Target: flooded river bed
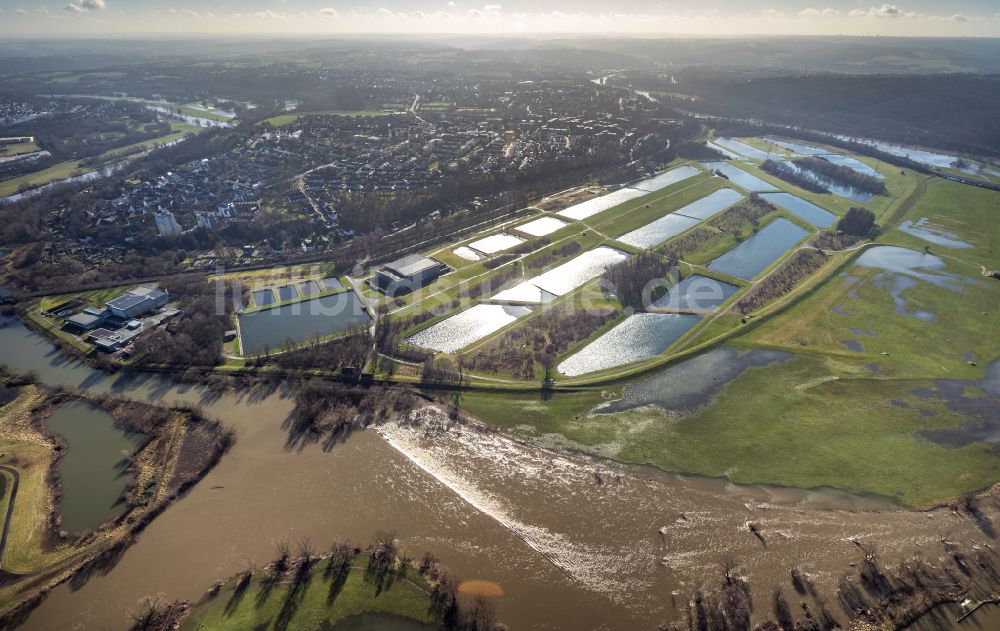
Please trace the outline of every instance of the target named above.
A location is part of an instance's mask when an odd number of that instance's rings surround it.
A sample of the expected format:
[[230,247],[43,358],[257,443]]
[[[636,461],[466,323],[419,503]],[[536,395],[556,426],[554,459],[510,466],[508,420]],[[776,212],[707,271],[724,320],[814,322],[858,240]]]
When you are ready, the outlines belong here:
[[[647,629],[682,617],[691,590],[706,581],[718,582],[722,558],[732,557],[755,586],[787,582],[789,567],[805,566],[821,589],[831,590],[841,573],[861,556],[852,538],[877,545],[884,559],[895,560],[922,550],[927,558],[942,554],[941,532],[958,542],[977,540],[979,532],[971,521],[946,510],[919,514],[836,492],[736,486],[720,480],[686,477],[551,451],[473,426],[447,427],[447,416],[430,408],[420,412],[417,424],[357,433],[328,452],[316,444],[290,450],[283,424],[293,403],[281,388],[218,395],[157,376],[111,376],[59,358],[50,345],[15,322],[0,330],[6,360],[19,370],[35,369],[45,381],[154,402],[198,404],[238,432],[235,447],[191,492],[154,521],[108,574],[94,576],[77,592],[64,585],[51,592],[23,629],[125,629],[129,614],[145,596],[197,599],[216,580],[244,569],[248,557],[261,565],[273,557],[276,540],[309,537],[323,548],[339,536],[364,545],[378,529],[395,530],[410,557],[432,549],[457,577],[494,582],[504,591],[497,601],[499,616],[513,629]],[[767,539],[766,548],[744,527],[752,519]],[[763,612],[769,587],[757,591]]]

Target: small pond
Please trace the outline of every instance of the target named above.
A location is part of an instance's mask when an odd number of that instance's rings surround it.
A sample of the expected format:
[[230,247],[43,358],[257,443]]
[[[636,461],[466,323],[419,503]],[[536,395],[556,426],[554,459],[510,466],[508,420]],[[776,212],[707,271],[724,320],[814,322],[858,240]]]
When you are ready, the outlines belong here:
[[634,188],[625,188],[576,204],[558,212],[558,215],[571,219],[582,220],[628,201],[648,194],[648,192]]
[[127,486],[126,459],[144,439],[140,434],[129,434],[115,427],[112,415],[86,402],[74,401],[58,406],[46,421],[48,429],[64,438],[68,446],[65,454],[57,464],[62,490],[60,507],[63,528],[71,533],[91,530],[121,514],[126,509],[122,496]]
[[416,333],[407,339],[410,343],[423,348],[446,353],[453,353],[499,330],[531,312],[528,307],[488,304],[478,304]]
[[743,195],[735,190],[728,188],[722,188],[677,210],[676,214],[682,215],[699,220],[704,220],[708,219],[743,199]]
[[623,235],[615,240],[625,244],[644,249],[649,249],[669,239],[682,233],[743,199],[743,195],[731,188],[722,188],[654,221]]
[[692,275],[682,280],[669,289],[666,294],[654,302],[653,306],[661,308],[690,309],[698,309],[713,310],[717,308],[738,290],[737,286],[701,275]]
[[568,376],[575,376],[628,364],[657,356],[662,353],[701,320],[700,316],[684,314],[635,313],[559,365],[558,372]]
[[503,233],[483,238],[469,244],[468,247],[476,252],[488,255],[512,248],[525,241],[524,239],[505,233]]
[[537,237],[546,236],[566,226],[567,223],[554,217],[546,216],[516,227],[517,231]]
[[605,272],[608,268],[629,258],[628,254],[619,250],[605,246],[599,246],[580,255],[528,281],[546,292],[559,296],[569,293]]
[[303,296],[309,296],[316,295],[323,292],[316,280],[309,280],[299,283],[299,290]]
[[289,342],[300,343],[312,338],[329,335],[365,325],[370,322],[370,317],[354,291],[325,296],[261,311],[238,315],[243,354],[248,355],[262,352],[265,348],[276,350]]
[[769,158],[769,154],[743,142],[725,137],[719,137],[714,140],[714,143],[728,150],[749,158],[753,158],[761,160],[765,160]]
[[649,249],[696,226],[700,220],[676,213],[671,213],[637,229],[623,235],[615,240],[628,245],[644,249]]
[[342,283],[339,278],[335,277],[329,277],[324,279],[323,279],[322,283],[327,291],[339,291],[344,288]]
[[759,196],[763,199],[784,209],[801,219],[821,228],[829,228],[837,219],[836,215],[815,204],[792,194],[784,193],[764,193]]
[[694,176],[700,173],[698,169],[689,165],[684,165],[659,174],[650,178],[641,181],[633,185],[632,188],[652,192],[657,191]]
[[291,300],[297,298],[297,294],[295,289],[293,285],[287,284],[277,288],[278,298],[279,296],[279,302],[283,302]]
[[740,187],[753,192],[769,191],[773,191],[779,188],[729,163],[723,162],[709,162],[704,165],[714,172],[717,171],[725,175],[727,179]]
[[253,302],[255,306],[264,306],[272,304],[275,302],[274,293],[270,288],[253,291]]
[[778,218],[755,234],[724,254],[709,263],[707,268],[723,273],[749,280],[756,276],[778,259],[793,246],[808,235],[806,231],[785,218]]

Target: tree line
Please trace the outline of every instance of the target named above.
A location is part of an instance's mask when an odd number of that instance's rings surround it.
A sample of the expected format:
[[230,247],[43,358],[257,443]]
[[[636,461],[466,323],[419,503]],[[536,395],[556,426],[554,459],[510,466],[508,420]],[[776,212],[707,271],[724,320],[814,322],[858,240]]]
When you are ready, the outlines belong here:
[[783,180],[810,192],[821,194],[830,194],[829,190],[823,186],[813,178],[801,172],[782,162],[766,159],[761,166],[762,170]]
[[822,157],[811,156],[793,160],[794,164],[802,168],[815,172],[836,182],[855,189],[877,195],[887,193],[884,181],[873,176],[859,172],[849,167],[837,165]]

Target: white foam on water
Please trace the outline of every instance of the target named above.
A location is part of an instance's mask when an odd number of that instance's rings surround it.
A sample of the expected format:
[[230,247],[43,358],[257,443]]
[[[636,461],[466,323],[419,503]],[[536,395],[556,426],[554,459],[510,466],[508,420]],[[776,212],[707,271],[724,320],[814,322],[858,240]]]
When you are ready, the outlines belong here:
[[544,450],[519,443],[500,433],[469,431],[465,428],[430,432],[427,425],[439,425],[444,413],[433,407],[414,412],[414,422],[385,424],[375,429],[388,444],[429,475],[454,492],[475,509],[501,524],[577,583],[618,601],[636,580],[627,570],[635,568],[639,558],[650,559],[649,551],[637,546],[628,551],[600,548],[575,540],[573,531],[559,532],[540,524],[531,523],[519,517],[517,506],[479,482],[481,474],[508,488],[527,481],[532,485],[557,485],[559,494],[575,485],[593,487],[593,469]]

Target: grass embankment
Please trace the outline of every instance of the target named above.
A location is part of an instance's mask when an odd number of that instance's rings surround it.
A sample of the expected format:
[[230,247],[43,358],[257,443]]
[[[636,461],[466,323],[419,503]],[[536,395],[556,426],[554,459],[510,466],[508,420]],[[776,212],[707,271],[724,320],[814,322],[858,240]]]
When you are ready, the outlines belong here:
[[364,559],[359,557],[342,583],[322,572],[326,561],[321,561],[305,587],[295,591],[291,579],[268,591],[267,572],[258,572],[241,592],[238,578],[228,581],[218,593],[196,605],[181,626],[182,630],[210,629],[214,631],[254,629],[262,631],[281,628],[308,631],[327,629],[352,616],[375,613],[399,616],[427,624],[429,629],[435,627],[429,599],[429,586],[413,571],[411,578],[395,580],[379,594],[374,583],[365,581]]
[[[32,384],[18,387],[19,395],[14,401],[0,408],[0,454],[0,464],[16,469],[20,477],[18,491],[3,558],[4,570],[15,573],[32,573],[57,564],[80,551],[70,546],[52,549],[47,544],[48,514],[54,509],[48,481],[55,445],[32,424],[33,408],[45,403],[46,395]],[[3,590],[0,590],[0,607],[4,604]],[[5,513],[0,513],[1,520]]]

